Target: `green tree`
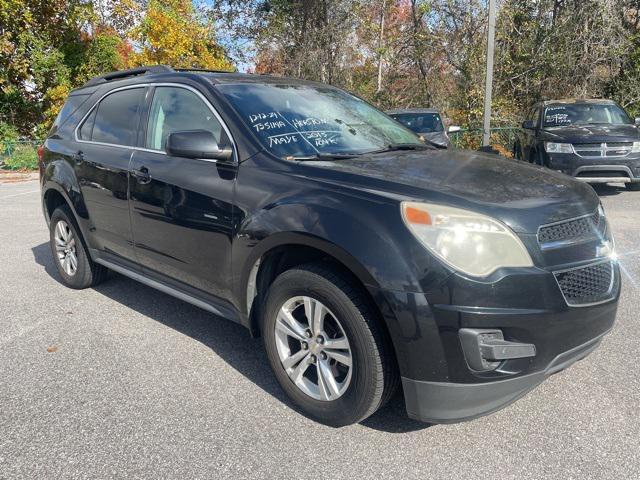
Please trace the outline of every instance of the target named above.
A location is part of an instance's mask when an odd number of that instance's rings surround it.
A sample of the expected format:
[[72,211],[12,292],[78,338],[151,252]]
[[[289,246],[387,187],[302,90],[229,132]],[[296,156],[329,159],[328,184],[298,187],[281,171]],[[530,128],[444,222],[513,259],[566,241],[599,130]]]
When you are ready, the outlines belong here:
[[200,18],[190,0],[150,0],[141,23],[133,32],[133,39],[139,43],[141,47],[140,51],[134,52],[131,56],[130,62],[134,65],[167,64],[175,67],[188,68],[198,68],[228,70],[235,70],[222,48],[217,43],[213,26]]

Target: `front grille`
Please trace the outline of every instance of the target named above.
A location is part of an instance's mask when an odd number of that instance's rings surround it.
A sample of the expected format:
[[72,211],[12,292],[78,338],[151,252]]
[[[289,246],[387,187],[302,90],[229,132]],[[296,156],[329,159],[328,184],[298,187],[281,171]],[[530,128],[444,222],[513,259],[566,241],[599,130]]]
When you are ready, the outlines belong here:
[[559,286],[568,305],[575,306],[583,306],[602,302],[610,299],[613,288],[614,278],[613,262],[607,261],[588,266],[560,272],[553,272]]
[[579,243],[592,240],[603,236],[605,222],[598,209],[594,214],[576,218],[548,225],[541,226],[538,231],[538,241],[543,249],[559,244],[570,243]]
[[633,142],[609,142],[605,143],[577,143],[573,144],[573,148],[576,154],[582,157],[593,158],[603,158],[622,157],[628,155],[632,150]]

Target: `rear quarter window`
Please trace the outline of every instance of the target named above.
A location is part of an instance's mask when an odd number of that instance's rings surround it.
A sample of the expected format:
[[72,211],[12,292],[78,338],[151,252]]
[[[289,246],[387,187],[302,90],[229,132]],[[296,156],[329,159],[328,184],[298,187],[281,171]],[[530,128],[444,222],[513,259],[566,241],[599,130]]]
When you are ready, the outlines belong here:
[[67,100],[57,116],[50,130],[49,135],[54,134],[71,116],[74,113],[87,101],[90,96],[89,94],[76,94],[68,97]]

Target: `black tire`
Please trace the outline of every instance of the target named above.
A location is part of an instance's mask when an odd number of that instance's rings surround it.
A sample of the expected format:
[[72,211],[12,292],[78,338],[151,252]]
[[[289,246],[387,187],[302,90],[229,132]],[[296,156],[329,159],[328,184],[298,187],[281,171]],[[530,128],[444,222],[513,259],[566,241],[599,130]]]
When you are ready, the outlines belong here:
[[[108,271],[106,267],[94,263],[89,256],[87,247],[76,222],[73,214],[67,205],[62,205],[55,210],[51,216],[50,223],[50,245],[55,264],[64,284],[71,288],[78,289],[82,289],[97,285],[106,278]],[[77,260],[77,266],[74,273],[70,274],[66,272],[60,259],[56,247],[56,229],[60,222],[64,222],[75,239],[74,246],[75,257]]]
[[[388,334],[382,326],[380,317],[362,290],[353,280],[336,268],[317,263],[313,263],[293,268],[279,275],[270,287],[265,305],[262,329],[264,343],[269,361],[278,381],[289,397],[305,415],[324,424],[336,427],[357,423],[370,416],[393,396],[399,384],[399,377],[394,352]],[[298,296],[308,296],[323,303],[339,321],[350,344],[352,359],[351,381],[341,397],[331,400],[317,400],[306,394],[290,379],[281,362],[276,346],[276,319],[281,308],[288,300]]]
[[625,184],[627,190],[628,189],[630,191],[640,191],[640,182],[630,182]]
[[513,148],[513,155],[514,159],[522,161],[522,159],[523,161],[521,148],[519,142],[515,142]]

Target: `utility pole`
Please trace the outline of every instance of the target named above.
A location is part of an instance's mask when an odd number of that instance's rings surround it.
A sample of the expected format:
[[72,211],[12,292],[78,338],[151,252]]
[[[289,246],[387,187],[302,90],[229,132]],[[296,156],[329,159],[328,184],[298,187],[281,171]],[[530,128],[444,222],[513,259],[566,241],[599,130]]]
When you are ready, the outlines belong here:
[[495,27],[495,0],[489,0],[487,52],[486,57],[486,71],[485,94],[484,108],[483,131],[483,146],[489,146],[490,142],[490,122],[491,114],[492,92],[493,73],[494,53]]
[[378,51],[378,67],[377,88],[376,93],[380,93],[382,91],[383,67],[383,46],[384,38],[385,20],[386,4],[386,0],[382,0],[381,11],[379,27]]

